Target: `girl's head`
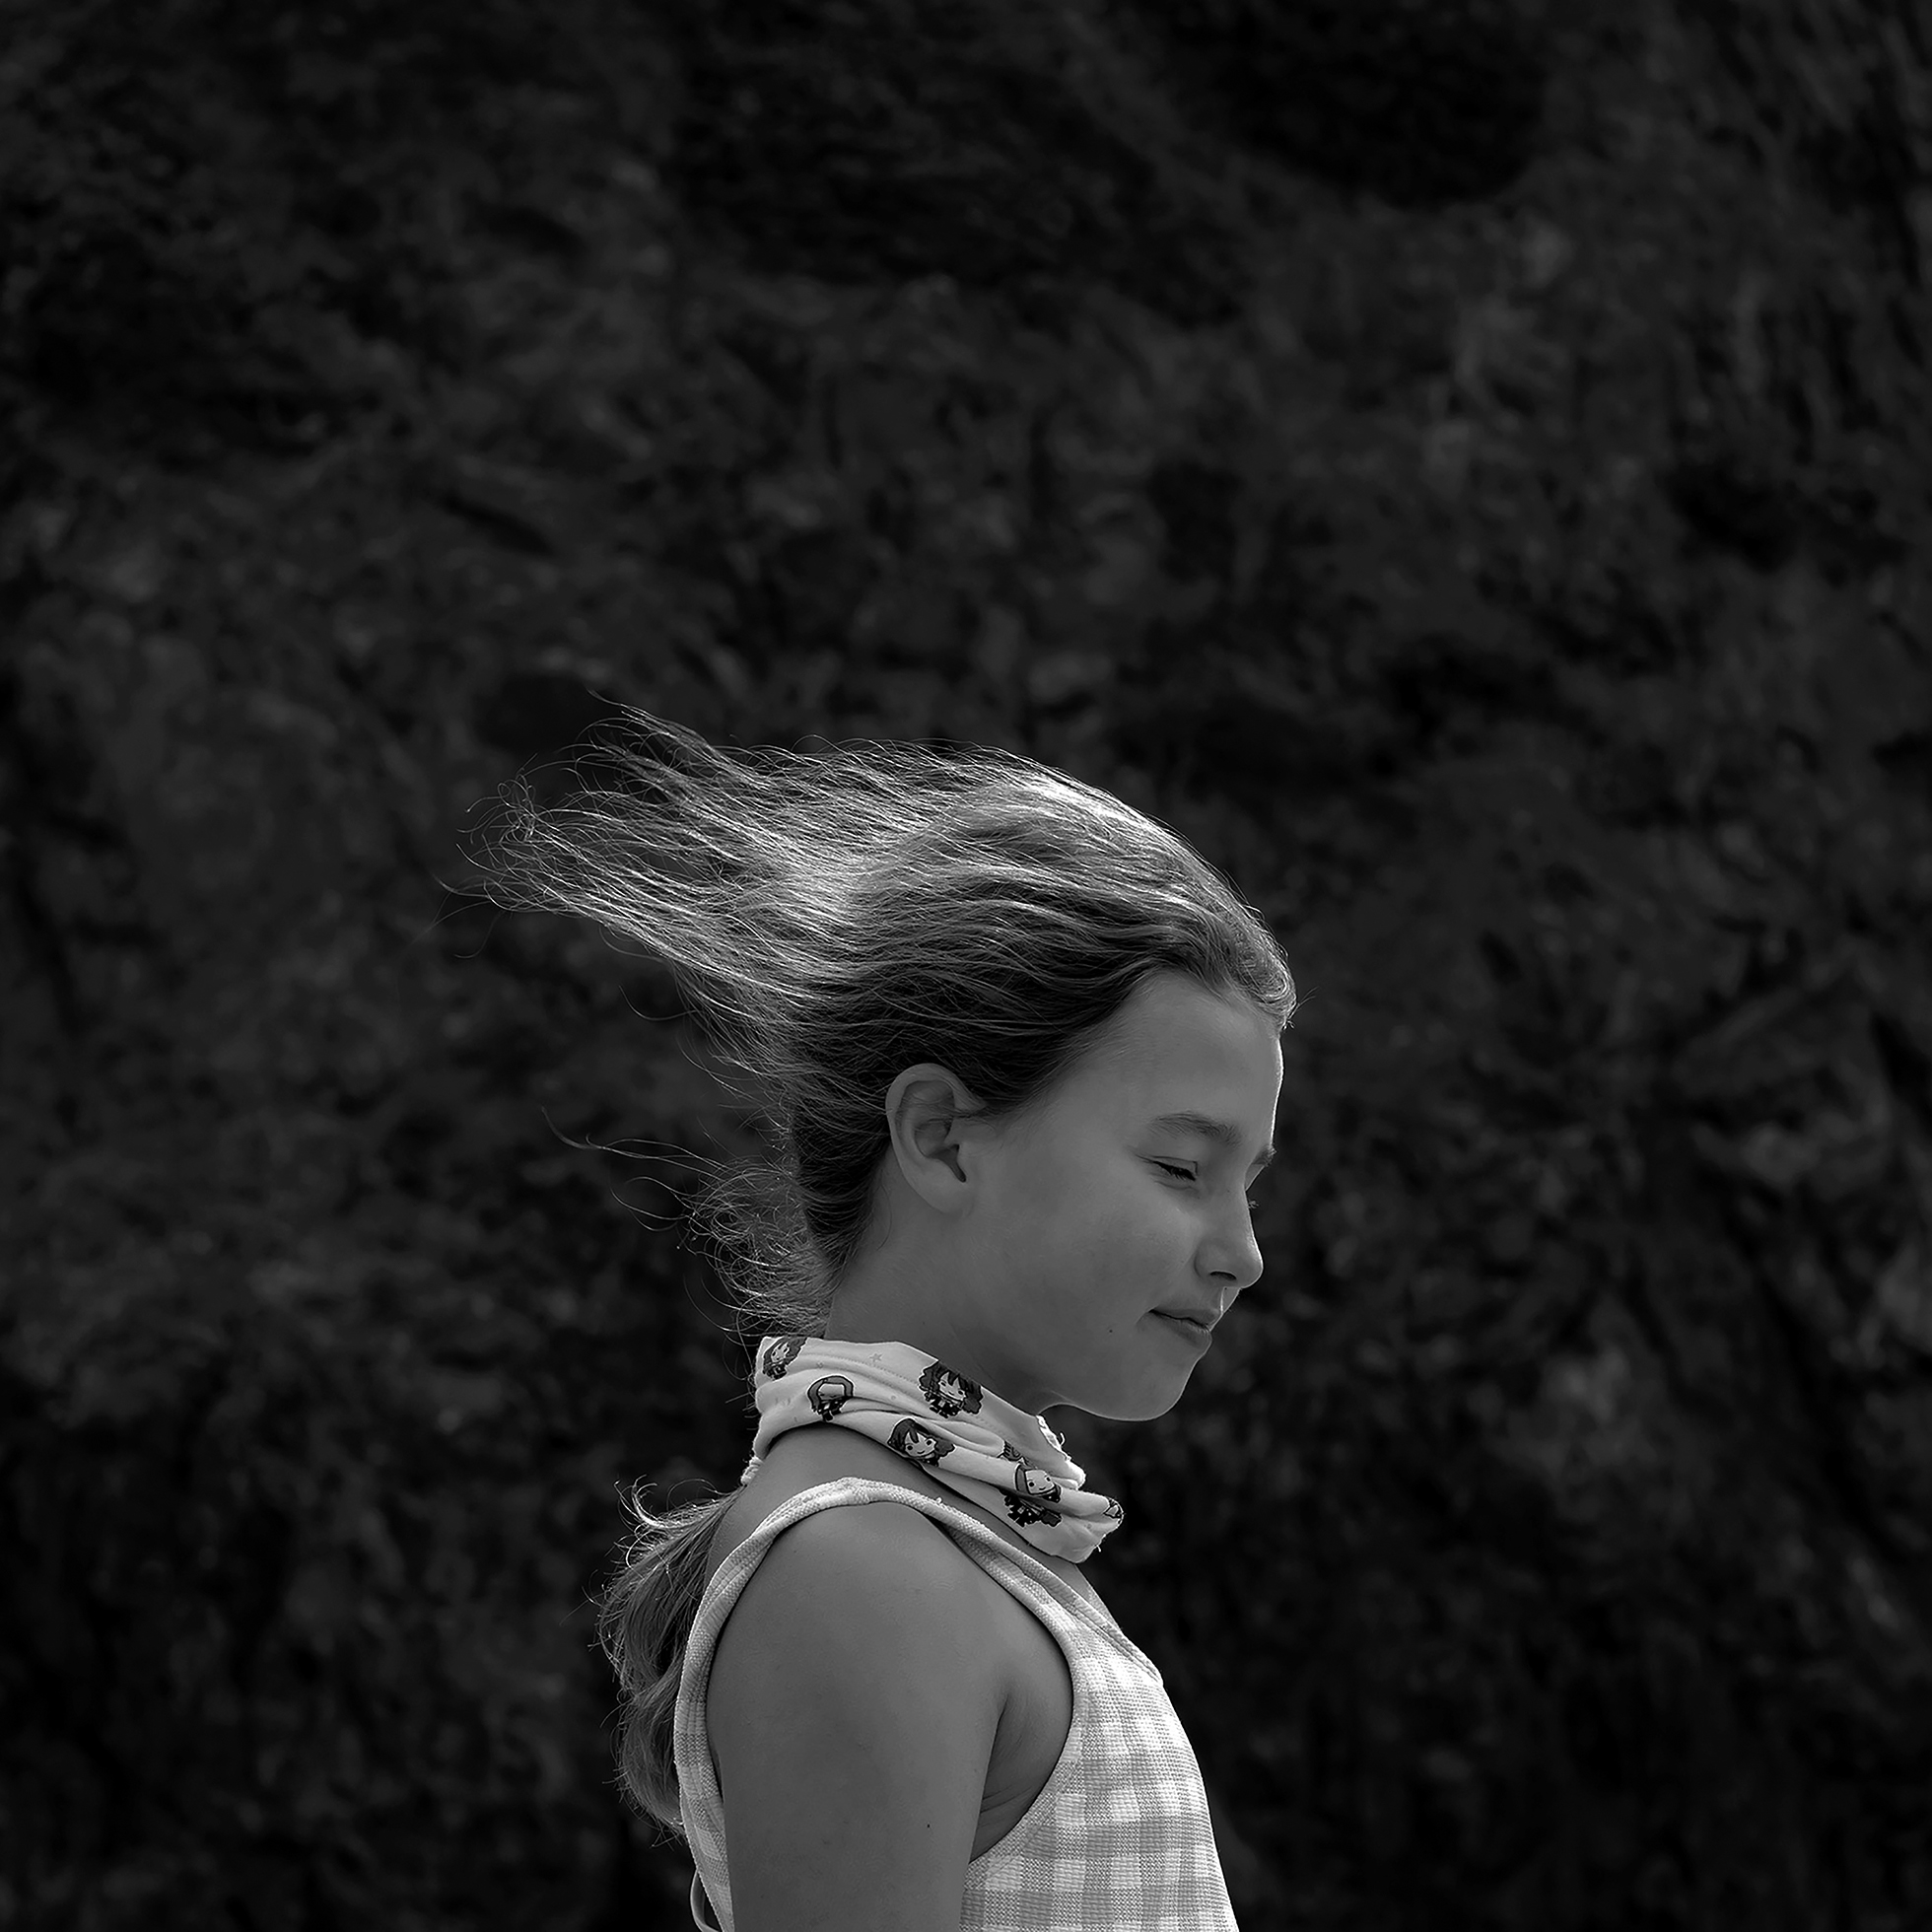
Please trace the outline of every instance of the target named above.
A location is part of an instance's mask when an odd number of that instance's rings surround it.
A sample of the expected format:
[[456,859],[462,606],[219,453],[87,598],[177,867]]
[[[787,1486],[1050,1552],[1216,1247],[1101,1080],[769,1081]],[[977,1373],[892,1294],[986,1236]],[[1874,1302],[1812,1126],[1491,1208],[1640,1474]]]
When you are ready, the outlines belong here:
[[[1106,1414],[1152,1414],[1172,1402],[1192,1365],[1185,1332],[1143,1320],[1155,1306],[1207,1315],[1259,1273],[1242,1191],[1268,1136],[1280,1070],[1276,1040],[1295,1003],[1291,975],[1274,938],[1226,881],[1180,838],[1107,794],[1005,752],[864,744],[812,753],[721,750],[682,728],[636,712],[599,743],[592,789],[547,811],[517,793],[487,851],[499,901],[587,916],[668,965],[701,1024],[753,1084],[771,1118],[775,1160],[716,1187],[701,1210],[746,1311],[776,1329],[820,1334],[882,1241],[881,1204],[924,1205],[961,1232],[978,1268],[995,1272],[1001,1322],[1036,1321],[1056,1295],[1052,1344],[1068,1355],[1085,1296],[1103,1337],[1136,1326],[1132,1346],[1071,1351],[1071,1388],[1037,1348],[994,1374],[971,1348],[932,1349],[1014,1402],[1040,1391]],[[975,1206],[963,1217],[932,1177],[951,1133],[968,1150]]]
[[[948,1400],[979,1383],[1022,1405],[1062,1400],[1110,1415],[1153,1414],[1173,1402],[1201,1349],[1155,1311],[1208,1315],[1259,1273],[1242,1188],[1270,1128],[1294,986],[1276,941],[1227,882],[1179,838],[1104,793],[1008,754],[861,744],[813,754],[721,751],[685,730],[636,712],[602,746],[600,783],[561,807],[539,811],[518,791],[483,851],[498,902],[586,916],[667,964],[712,1038],[754,1081],[773,1124],[773,1162],[714,1188],[702,1211],[747,1313],[782,1334],[821,1334],[913,1256],[898,1315],[934,1326],[888,1337],[924,1346],[959,1377]],[[625,1780],[639,1804],[675,1831],[680,1818],[671,1743],[681,1659],[724,1497],[655,1516],[637,1499],[638,1539],[604,1601],[601,1632],[623,1689]],[[1012,1496],[1015,1521],[1054,1520],[1049,1503]]]

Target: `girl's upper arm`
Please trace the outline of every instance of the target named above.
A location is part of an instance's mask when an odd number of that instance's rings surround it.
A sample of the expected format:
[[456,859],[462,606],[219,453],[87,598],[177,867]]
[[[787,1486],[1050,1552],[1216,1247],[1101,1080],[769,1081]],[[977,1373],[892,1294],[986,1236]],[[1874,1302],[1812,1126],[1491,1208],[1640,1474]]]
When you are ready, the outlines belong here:
[[724,1627],[714,1662],[706,1716],[724,1799],[732,1907],[737,1932],[958,1932],[960,1903],[1002,1701],[1005,1674],[978,1568],[928,1518],[894,1503],[825,1509],[791,1528],[770,1549]]

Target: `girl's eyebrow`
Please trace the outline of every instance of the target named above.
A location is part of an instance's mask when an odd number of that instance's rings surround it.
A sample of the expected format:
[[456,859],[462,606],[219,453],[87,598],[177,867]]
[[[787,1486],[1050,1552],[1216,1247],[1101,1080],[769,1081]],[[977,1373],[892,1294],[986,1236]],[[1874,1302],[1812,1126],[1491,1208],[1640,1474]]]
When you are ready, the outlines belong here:
[[[1239,1130],[1230,1124],[1194,1111],[1182,1111],[1157,1117],[1151,1124],[1154,1129],[1194,1133],[1230,1147],[1239,1143],[1241,1138]],[[1272,1142],[1258,1155],[1254,1164],[1258,1167],[1266,1167],[1276,1157],[1276,1149]]]

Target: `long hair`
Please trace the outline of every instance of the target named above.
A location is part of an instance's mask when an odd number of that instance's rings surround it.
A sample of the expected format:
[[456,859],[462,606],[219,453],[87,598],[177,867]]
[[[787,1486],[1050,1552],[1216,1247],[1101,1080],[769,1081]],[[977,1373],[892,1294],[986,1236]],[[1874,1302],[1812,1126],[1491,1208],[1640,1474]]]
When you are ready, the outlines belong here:
[[[813,752],[719,749],[689,730],[635,710],[600,733],[577,796],[540,810],[524,786],[513,787],[478,849],[497,904],[586,916],[663,964],[723,1061],[748,1078],[769,1119],[772,1157],[713,1182],[692,1216],[745,1317],[776,1333],[821,1334],[836,1285],[865,1237],[889,1131],[882,1101],[895,1075],[920,1061],[946,1066],[996,1121],[1035,1101],[1150,973],[1180,970],[1214,992],[1243,996],[1282,1027],[1294,1010],[1294,982],[1273,934],[1227,880],[1177,835],[1104,792],[1011,753],[865,743]],[[675,1832],[680,1827],[670,1731],[684,1647],[724,1495],[656,1516],[633,1494],[634,1533],[623,1569],[603,1601],[600,1633],[621,1687],[623,1781],[641,1808]]]

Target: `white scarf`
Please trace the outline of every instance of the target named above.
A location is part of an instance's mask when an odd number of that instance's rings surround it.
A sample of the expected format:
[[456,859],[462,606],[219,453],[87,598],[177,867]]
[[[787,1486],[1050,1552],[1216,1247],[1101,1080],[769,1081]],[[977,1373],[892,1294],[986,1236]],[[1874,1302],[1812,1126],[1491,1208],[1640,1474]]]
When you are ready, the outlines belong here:
[[1118,1501],[1083,1490],[1084,1471],[1066,1454],[1065,1442],[1038,1416],[1027,1414],[917,1349],[898,1343],[852,1343],[797,1336],[764,1337],[755,1355],[752,1383],[759,1416],[751,1458],[739,1482],[748,1484],[775,1440],[792,1428],[825,1422],[852,1428],[927,1469],[939,1482],[993,1513],[1004,1513],[1027,1542],[1054,1555],[1081,1562],[1124,1518]]

